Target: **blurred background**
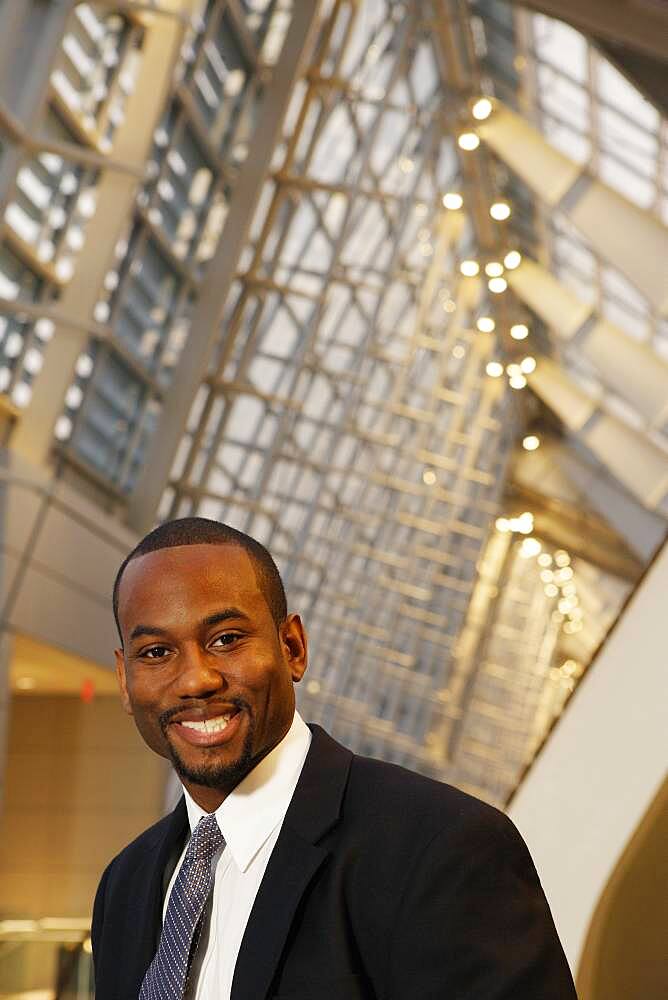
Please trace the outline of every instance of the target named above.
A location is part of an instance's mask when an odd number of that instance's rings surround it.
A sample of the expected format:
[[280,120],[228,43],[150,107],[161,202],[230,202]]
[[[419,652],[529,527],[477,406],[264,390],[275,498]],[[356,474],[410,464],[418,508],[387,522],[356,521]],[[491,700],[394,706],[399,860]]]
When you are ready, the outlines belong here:
[[224,520],[266,543],[280,565],[292,608],[303,614],[311,636],[311,666],[298,692],[299,711],[353,749],[452,783],[508,811],[529,842],[583,1000],[658,1000],[668,995],[662,926],[666,926],[668,698],[666,679],[668,447],[668,9],[653,0],[538,0],[526,4],[480,0],[1,0],[0,22],[0,997],[77,1000],[90,997],[90,907],[100,871],[115,852],[164,812],[170,791],[166,765],[145,750],[115,696],[110,586],[123,556],[158,520],[194,514]]

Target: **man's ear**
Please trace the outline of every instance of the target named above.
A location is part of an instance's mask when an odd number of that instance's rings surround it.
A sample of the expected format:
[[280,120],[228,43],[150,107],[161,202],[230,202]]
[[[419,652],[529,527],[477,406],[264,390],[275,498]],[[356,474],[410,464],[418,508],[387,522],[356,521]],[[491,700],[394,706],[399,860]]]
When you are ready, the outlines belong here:
[[300,681],[307,668],[307,636],[299,614],[289,614],[278,630],[285,659],[290,668],[292,679],[295,683]]
[[132,715],[133,713],[128,693],[125,666],[124,653],[122,649],[117,649],[114,651],[115,659],[116,673],[119,686],[122,706],[127,714]]

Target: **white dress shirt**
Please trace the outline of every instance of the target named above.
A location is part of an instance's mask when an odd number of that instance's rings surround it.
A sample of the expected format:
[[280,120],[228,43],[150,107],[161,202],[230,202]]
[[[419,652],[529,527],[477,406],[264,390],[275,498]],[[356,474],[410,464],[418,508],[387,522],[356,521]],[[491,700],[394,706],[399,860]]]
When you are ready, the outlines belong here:
[[[193,965],[186,997],[190,1000],[229,1000],[235,966],[248,919],[302,769],[311,741],[311,732],[296,711],[291,727],[283,739],[228,795],[215,814],[226,845],[215,861],[215,879],[210,912]],[[184,790],[191,833],[205,813]],[[172,888],[185,855],[186,845],[169,884],[163,911],[164,918]]]

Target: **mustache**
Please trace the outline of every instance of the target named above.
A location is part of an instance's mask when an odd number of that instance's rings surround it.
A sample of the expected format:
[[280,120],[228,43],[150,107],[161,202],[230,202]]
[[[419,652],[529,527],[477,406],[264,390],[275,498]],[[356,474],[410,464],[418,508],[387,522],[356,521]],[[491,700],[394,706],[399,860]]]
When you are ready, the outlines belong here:
[[[158,722],[164,734],[169,724],[174,717],[188,710],[201,709],[215,707],[216,702],[212,700],[193,700],[189,702],[181,704],[165,710],[158,716]],[[247,710],[250,714],[251,706],[245,699],[239,697],[228,697],[224,700],[226,705],[233,705],[238,711]]]

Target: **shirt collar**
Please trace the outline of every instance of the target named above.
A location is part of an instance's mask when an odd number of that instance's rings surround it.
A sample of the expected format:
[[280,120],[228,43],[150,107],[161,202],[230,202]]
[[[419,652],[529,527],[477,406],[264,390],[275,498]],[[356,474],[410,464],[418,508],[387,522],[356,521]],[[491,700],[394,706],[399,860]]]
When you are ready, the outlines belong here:
[[[219,828],[238,868],[243,872],[285,815],[301,772],[311,741],[311,732],[296,710],[291,726],[284,738],[229,794],[215,813]],[[192,798],[184,787],[185,800],[191,832],[206,813]]]

